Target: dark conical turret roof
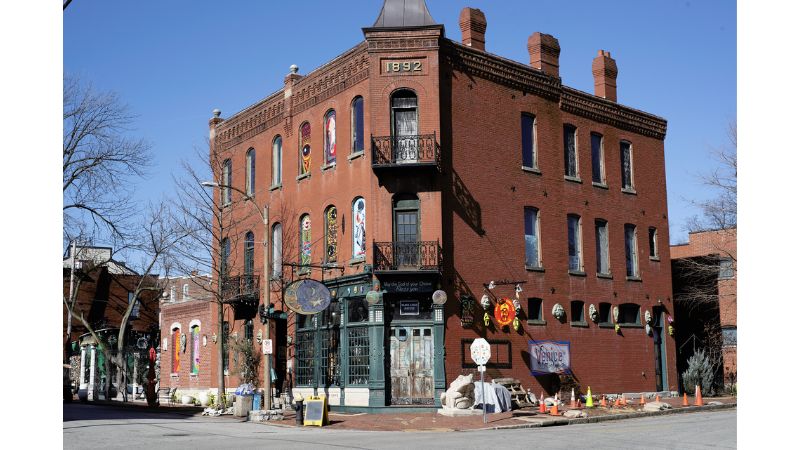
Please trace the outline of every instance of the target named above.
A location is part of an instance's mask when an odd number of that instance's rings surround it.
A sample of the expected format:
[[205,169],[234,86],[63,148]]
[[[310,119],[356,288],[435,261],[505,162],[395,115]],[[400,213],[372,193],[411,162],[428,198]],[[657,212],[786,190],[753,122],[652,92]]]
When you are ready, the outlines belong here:
[[403,27],[410,27],[436,25],[427,7],[425,0],[385,0],[380,14],[373,27],[378,28]]

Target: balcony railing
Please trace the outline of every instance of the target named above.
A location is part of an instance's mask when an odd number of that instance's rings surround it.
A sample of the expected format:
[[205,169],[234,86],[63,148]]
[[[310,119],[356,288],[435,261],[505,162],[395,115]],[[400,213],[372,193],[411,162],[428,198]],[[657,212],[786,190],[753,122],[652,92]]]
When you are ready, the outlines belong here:
[[442,264],[442,251],[438,241],[431,241],[427,242],[374,242],[374,271],[412,271],[441,272]]
[[228,303],[240,303],[253,304],[257,305],[259,300],[259,275],[244,274],[246,275],[231,276],[224,279],[222,286],[222,294],[223,302]]
[[436,133],[428,135],[398,136],[372,137],[372,168],[384,168],[408,166],[433,166],[440,170],[440,147],[436,139]]

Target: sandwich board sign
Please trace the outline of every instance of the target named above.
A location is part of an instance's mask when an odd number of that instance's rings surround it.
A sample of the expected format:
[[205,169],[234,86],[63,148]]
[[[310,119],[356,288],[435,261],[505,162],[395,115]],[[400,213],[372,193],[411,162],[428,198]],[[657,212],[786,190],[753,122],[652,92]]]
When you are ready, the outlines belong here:
[[304,402],[305,411],[304,420],[304,426],[324,426],[328,424],[327,403],[327,399],[325,395],[321,395],[319,396],[307,396]]

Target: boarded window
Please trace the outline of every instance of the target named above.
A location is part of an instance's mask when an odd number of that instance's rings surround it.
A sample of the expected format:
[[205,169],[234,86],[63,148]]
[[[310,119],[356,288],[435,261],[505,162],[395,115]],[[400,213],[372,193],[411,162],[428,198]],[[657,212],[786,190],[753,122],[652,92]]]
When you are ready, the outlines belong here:
[[598,274],[606,275],[610,274],[609,251],[608,226],[607,222],[601,219],[595,220],[595,232],[596,254],[597,261],[596,264],[596,270]]
[[541,266],[539,254],[538,211],[536,208],[528,207],[524,207],[524,233],[525,245],[525,266],[530,267],[538,268]]
[[565,173],[566,176],[577,178],[578,176],[578,169],[577,152],[576,148],[577,144],[577,131],[575,127],[567,124],[563,127],[564,139],[564,151]]
[[529,168],[537,168],[538,161],[537,160],[536,135],[536,120],[534,116],[529,114],[522,114],[521,119],[521,128],[522,156],[523,166]]

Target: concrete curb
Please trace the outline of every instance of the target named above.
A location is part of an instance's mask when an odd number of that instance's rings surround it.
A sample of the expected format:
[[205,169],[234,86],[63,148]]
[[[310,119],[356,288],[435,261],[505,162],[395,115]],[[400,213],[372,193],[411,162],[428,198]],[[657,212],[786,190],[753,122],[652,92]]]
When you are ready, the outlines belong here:
[[556,419],[544,419],[540,422],[514,425],[506,425],[468,430],[461,430],[465,432],[495,430],[522,429],[565,425],[595,423],[619,420],[677,414],[733,409],[737,407],[736,403],[729,404],[683,407],[651,412],[642,412],[640,411],[622,414],[614,414],[584,418],[568,419],[564,418]]
[[125,402],[101,400],[94,400],[96,401],[86,402],[73,401],[71,404],[93,406],[108,406],[127,409],[134,409],[147,412],[158,413],[171,413],[192,416],[202,414],[204,407],[187,406],[175,407],[165,406],[151,407],[146,404],[138,404],[131,402]]

